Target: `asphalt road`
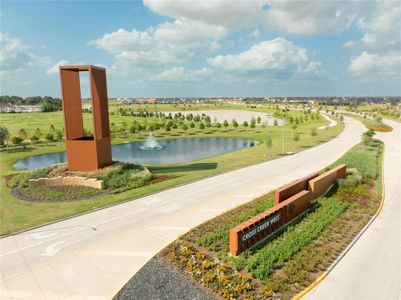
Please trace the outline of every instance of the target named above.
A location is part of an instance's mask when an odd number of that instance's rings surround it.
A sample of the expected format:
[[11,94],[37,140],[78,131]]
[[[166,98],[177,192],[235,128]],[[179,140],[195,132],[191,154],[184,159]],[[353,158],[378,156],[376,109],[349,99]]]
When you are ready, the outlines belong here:
[[344,257],[321,283],[304,298],[309,299],[401,299],[401,123],[385,120],[383,121],[395,129],[388,133],[379,133],[374,136],[385,142],[384,169],[385,197],[383,210]]
[[346,126],[343,132],[331,141],[296,154],[216,176],[108,208],[5,238],[0,240],[1,277],[0,286],[1,299],[111,299],[128,280],[148,261],[157,253],[180,235],[197,225],[227,210],[272,190],[295,179],[300,178],[325,167],[336,160],[360,140],[360,136],[366,129],[361,123],[350,118],[345,118]]

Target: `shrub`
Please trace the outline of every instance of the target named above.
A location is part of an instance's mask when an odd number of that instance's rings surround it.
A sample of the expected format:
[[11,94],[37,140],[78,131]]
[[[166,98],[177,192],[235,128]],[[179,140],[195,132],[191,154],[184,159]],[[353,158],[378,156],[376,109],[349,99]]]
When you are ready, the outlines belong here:
[[107,189],[117,189],[123,187],[127,187],[134,188],[142,186],[148,182],[152,177],[151,173],[145,168],[141,166],[129,163],[128,163],[118,165],[110,170],[106,170],[98,172],[95,176],[98,179],[104,181],[104,187]]
[[362,181],[362,176],[357,169],[353,168],[349,168],[347,171],[347,176],[344,178],[340,179],[338,184],[339,184],[340,187],[355,187],[359,185]]
[[13,138],[12,136],[11,142],[15,145],[20,145],[23,141],[23,139],[22,138],[18,136],[14,136]]
[[50,142],[53,141],[54,141],[54,137],[51,133],[47,133],[45,137],[46,140]]

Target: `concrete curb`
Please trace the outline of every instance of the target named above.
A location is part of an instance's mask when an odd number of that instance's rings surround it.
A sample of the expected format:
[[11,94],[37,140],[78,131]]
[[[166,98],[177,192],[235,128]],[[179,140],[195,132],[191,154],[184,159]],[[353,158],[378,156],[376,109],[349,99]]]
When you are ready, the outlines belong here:
[[301,299],[312,290],[329,275],[329,274],[343,258],[356,243],[359,239],[370,226],[380,213],[382,210],[384,203],[385,196],[384,173],[384,151],[385,145],[383,144],[382,167],[382,195],[379,207],[375,214],[371,218],[369,221],[353,240],[335,260],[328,268],[325,272],[324,272],[307,287],[302,291],[292,298],[292,300],[299,300]]

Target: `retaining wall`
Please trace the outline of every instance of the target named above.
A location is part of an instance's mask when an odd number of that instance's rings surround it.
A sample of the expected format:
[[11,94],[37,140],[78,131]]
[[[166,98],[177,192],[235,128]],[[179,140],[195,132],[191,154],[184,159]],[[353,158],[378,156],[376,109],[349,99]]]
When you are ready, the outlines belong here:
[[93,188],[98,189],[103,189],[103,180],[91,179],[75,176],[59,176],[57,177],[48,178],[30,179],[29,182],[29,187],[42,186],[58,186],[67,185],[84,186]]

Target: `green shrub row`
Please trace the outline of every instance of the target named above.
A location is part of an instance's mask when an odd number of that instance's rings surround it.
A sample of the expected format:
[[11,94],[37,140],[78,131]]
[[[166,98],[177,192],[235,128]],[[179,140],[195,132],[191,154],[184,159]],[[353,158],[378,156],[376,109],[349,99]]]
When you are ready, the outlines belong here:
[[261,249],[254,255],[250,257],[247,263],[248,271],[255,277],[261,279],[265,278],[276,268],[281,266],[304,246],[318,236],[321,231],[349,206],[347,203],[331,198],[319,198],[315,204],[319,207],[309,214],[300,222],[294,226],[289,226],[281,236],[271,242]]
[[273,206],[273,199],[270,197],[264,201],[259,203],[252,209],[233,218],[231,222],[223,224],[223,225],[218,227],[214,230],[207,233],[201,236],[201,237],[195,241],[199,245],[206,248],[211,251],[221,251],[228,252],[229,238],[228,233],[230,229],[260,213],[265,211]]

